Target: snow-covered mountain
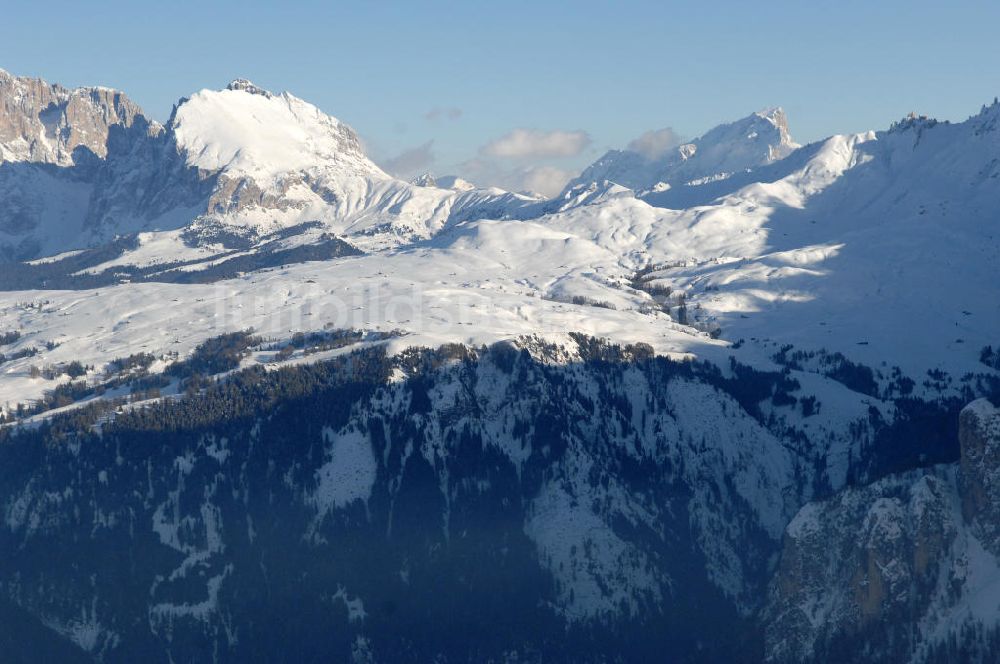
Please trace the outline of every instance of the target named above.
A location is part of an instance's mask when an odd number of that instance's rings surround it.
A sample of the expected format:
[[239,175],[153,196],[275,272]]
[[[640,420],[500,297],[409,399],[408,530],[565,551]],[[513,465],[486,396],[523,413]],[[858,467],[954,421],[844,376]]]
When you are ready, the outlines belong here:
[[[632,151],[609,152],[552,201],[533,199],[447,177],[400,182],[371,163],[350,127],[288,93],[274,94],[243,80],[181,100],[163,127],[148,120],[120,92],[63,89],[8,76],[1,81],[0,239],[12,261],[0,264],[0,404],[13,445],[0,448],[11,474],[0,485],[0,546],[23,576],[0,573],[0,598],[99,658],[115,662],[153,648],[185,661],[210,648],[229,660],[289,643],[288,634],[270,643],[254,628],[278,608],[256,592],[298,593],[339,616],[310,612],[312,656],[392,660],[594,660],[619,652],[634,660],[673,647],[690,659],[726,658],[746,646],[749,659],[822,658],[834,633],[814,621],[856,625],[856,602],[841,592],[857,568],[816,563],[795,569],[797,523],[818,510],[844,526],[822,537],[853,553],[866,504],[920,494],[923,478],[958,501],[959,411],[977,397],[1000,398],[1000,103],[956,124],[910,116],[888,128],[796,146],[780,109],[753,114],[654,159]],[[434,626],[434,583],[445,583],[456,607],[488,606],[515,649],[457,650]],[[146,561],[124,580],[96,553],[71,580],[39,552],[52,551],[65,527],[97,552],[144,547]],[[976,609],[972,621],[941,622],[920,641],[923,655],[969,628],[983,635],[1000,623],[1000,611]],[[129,605],[88,586],[97,577],[128,586]],[[506,576],[495,586],[460,561],[487,560]],[[385,558],[336,558],[347,551],[387,551]],[[926,554],[954,558],[962,552],[950,544]],[[396,608],[415,621],[399,632]],[[972,581],[958,580],[958,596],[968,599]],[[266,558],[286,545],[294,558]],[[780,617],[780,639],[764,617]]]
[[506,205],[516,207],[529,200],[504,192],[414,186],[390,177],[367,158],[353,129],[289,93],[273,94],[239,78],[221,91],[203,90],[178,103],[165,127],[147,120],[136,105],[119,92],[97,88],[69,90],[34,79],[16,78],[4,72],[0,77],[3,114],[0,118],[0,187],[8,204],[0,221],[0,243],[9,257],[24,259],[101,245],[117,236],[141,234],[140,244],[151,243],[156,247],[133,257],[137,265],[159,256],[160,262],[175,262],[219,255],[210,245],[254,244],[275,233],[304,236],[299,243],[314,244],[323,233],[353,237],[353,243],[366,249],[387,247],[431,236],[455,214],[468,218],[491,213]]
[[610,181],[639,192],[649,190],[661,191],[675,187],[694,186],[723,179],[781,159],[800,147],[791,138],[785,113],[781,108],[776,107],[757,112],[735,122],[724,124],[714,128],[702,136],[659,155],[644,154],[635,150],[611,150],[589,167],[567,185],[567,190],[591,183]]

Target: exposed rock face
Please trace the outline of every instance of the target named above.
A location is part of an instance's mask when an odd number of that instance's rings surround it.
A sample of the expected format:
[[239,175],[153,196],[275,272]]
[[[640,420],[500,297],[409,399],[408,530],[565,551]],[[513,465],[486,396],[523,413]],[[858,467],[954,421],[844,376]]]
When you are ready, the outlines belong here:
[[269,98],[273,96],[270,92],[257,86],[252,82],[247,79],[240,78],[232,81],[227,87],[228,90],[237,91],[244,91],[253,94],[261,95]]
[[[0,202],[0,254],[2,258],[20,260],[70,245],[86,246],[134,229],[142,221],[176,206],[178,197],[189,203],[191,187],[176,188],[177,179],[164,177],[171,169],[162,126],[146,118],[139,107],[121,92],[97,87],[69,89],[37,79],[21,78],[0,70]],[[166,189],[172,201],[165,205],[150,200]]]
[[960,473],[962,502],[962,511],[966,521],[972,524],[975,534],[992,554],[1000,557],[1000,409],[994,408],[985,398],[972,403],[961,414],[960,439],[962,452]]
[[[889,477],[865,487],[847,489],[828,501],[811,503],[802,508],[786,529],[781,559],[763,617],[769,661],[821,661],[892,655],[895,659],[920,661],[948,654],[943,643],[960,628],[988,634],[1000,621],[1000,606],[988,602],[1000,588],[997,533],[1000,528],[1000,411],[984,399],[966,406],[960,417],[961,459],[960,463]],[[974,653],[987,647],[986,639],[965,644]]]
[[[37,79],[16,77],[0,69],[0,161],[23,161],[68,166],[78,164],[89,156],[106,157],[113,127],[128,129],[138,121],[145,121],[140,108],[120,91],[96,87],[69,89]],[[150,124],[151,131],[160,131],[158,125]]]
[[433,175],[429,172],[425,172],[411,180],[411,183],[417,186],[426,187],[438,187],[437,183]]

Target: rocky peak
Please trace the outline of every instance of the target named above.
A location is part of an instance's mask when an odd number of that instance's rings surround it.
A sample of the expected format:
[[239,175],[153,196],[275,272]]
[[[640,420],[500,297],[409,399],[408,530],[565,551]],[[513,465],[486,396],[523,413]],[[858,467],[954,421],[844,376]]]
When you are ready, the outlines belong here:
[[414,178],[410,182],[414,185],[424,187],[436,187],[437,185],[435,178],[430,172],[426,172]]
[[268,98],[273,97],[273,94],[269,91],[258,86],[248,79],[239,78],[233,80],[227,85],[226,89],[232,91],[241,91],[256,95],[260,95]]
[[782,158],[788,154],[799,146],[793,139],[789,130],[787,116],[784,110],[780,106],[764,109],[758,112],[754,115],[770,124],[777,132],[777,142],[770,145],[769,158],[771,161]]
[[785,136],[789,137],[787,116],[783,108],[779,106],[764,108],[754,114],[754,115],[769,122]]
[[785,112],[779,106],[759,111],[736,121],[719,125],[708,131],[704,135],[652,159],[634,150],[613,150],[608,152],[567,185],[566,191],[578,185],[608,180],[637,191],[649,191],[660,182],[675,187],[681,185],[695,185],[727,178],[734,173],[746,171],[783,158],[799,147],[791,137]]
[[71,166],[88,155],[104,159],[108,154],[108,143],[114,127],[129,129],[138,123],[155,133],[160,127],[145,118],[140,107],[119,91],[101,87],[86,87],[70,89],[35,78],[17,77],[0,70],[0,161],[19,161]]
[[889,130],[890,133],[901,133],[913,129],[919,131],[928,128],[932,128],[938,124],[937,120],[926,115],[917,114],[916,112],[910,112],[902,119],[891,124]]
[[694,142],[703,156],[707,152],[719,152],[719,160],[733,170],[741,170],[740,166],[751,168],[784,157],[799,146],[792,138],[788,128],[787,116],[781,107],[772,107],[754,113],[737,121],[716,127]]
[[984,105],[978,115],[972,118],[976,125],[976,133],[981,134],[995,131],[1000,124],[1000,98],[995,97],[992,103]]

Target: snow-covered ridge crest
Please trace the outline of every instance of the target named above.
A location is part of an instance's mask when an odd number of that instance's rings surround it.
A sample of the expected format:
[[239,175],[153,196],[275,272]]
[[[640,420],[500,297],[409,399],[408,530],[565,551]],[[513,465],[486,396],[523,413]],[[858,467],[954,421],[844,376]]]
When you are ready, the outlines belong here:
[[792,138],[788,128],[787,116],[781,107],[768,107],[734,122],[719,125],[702,136],[655,157],[633,149],[611,150],[584,171],[567,185],[567,190],[583,184],[608,180],[637,191],[658,189],[716,181],[784,158],[800,147]]

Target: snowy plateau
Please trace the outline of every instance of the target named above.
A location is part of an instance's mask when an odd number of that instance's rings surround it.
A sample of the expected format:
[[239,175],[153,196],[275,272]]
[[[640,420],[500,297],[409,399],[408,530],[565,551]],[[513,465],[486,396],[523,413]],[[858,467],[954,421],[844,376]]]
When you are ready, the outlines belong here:
[[961,123],[909,115],[880,129],[799,146],[780,107],[752,113],[655,158],[628,150],[609,151],[552,198],[477,186],[454,176],[401,181],[378,168],[350,126],[287,92],[273,93],[244,79],[179,100],[165,125],[148,118],[124,93],[106,88],[66,88],[0,71],[0,554],[0,647],[27,661],[40,652],[57,661],[603,662],[608,661],[994,661],[1000,645],[1000,201],[1000,105],[995,100]]

